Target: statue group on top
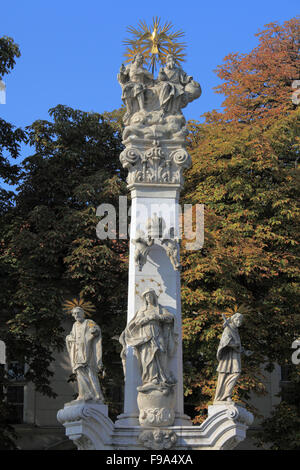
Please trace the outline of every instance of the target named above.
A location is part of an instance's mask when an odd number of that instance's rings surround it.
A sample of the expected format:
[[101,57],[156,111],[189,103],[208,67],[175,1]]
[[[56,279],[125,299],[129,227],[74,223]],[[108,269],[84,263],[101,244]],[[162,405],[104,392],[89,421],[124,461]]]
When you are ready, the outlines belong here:
[[[199,83],[195,82],[192,76],[188,76],[180,66],[176,65],[176,58],[171,54],[167,55],[165,67],[160,68],[157,79],[154,79],[153,74],[143,66],[144,58],[141,53],[137,53],[134,58],[131,64],[125,67],[122,63],[118,76],[118,80],[122,88],[122,99],[126,106],[126,113],[123,119],[126,126],[123,136],[124,142],[130,137],[147,137],[152,138],[156,136],[162,138],[169,138],[176,134],[184,138],[186,134],[185,121],[181,111],[187,104],[200,96],[201,90]],[[152,125],[156,127],[151,129]]]
[[192,76],[188,76],[180,66],[176,65],[176,58],[170,53],[166,58],[166,65],[159,70],[157,79],[143,66],[144,58],[141,53],[137,53],[132,62],[126,66],[122,64],[118,76],[118,80],[122,88],[122,99],[126,106],[126,112],[123,119],[125,126],[122,137],[125,148],[120,155],[122,166],[128,170],[127,181],[129,185],[137,183],[164,184],[172,184],[183,185],[182,170],[191,166],[191,159],[185,148],[188,131],[185,119],[181,111],[187,104],[200,96],[201,90],[199,83],[195,82]]

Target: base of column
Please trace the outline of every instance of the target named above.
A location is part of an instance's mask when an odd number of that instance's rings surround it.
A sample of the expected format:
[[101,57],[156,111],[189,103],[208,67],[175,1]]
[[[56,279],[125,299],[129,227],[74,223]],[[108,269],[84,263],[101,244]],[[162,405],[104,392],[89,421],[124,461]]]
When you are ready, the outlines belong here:
[[[57,415],[58,421],[62,423],[66,429],[66,434],[76,445],[79,450],[194,450],[232,450],[246,437],[246,431],[253,421],[253,415],[244,408],[234,403],[213,405],[208,407],[208,418],[199,426],[192,426],[187,416],[177,417],[174,426],[158,427],[141,427],[138,423],[138,417],[120,415],[115,424],[108,418],[106,405],[86,404],[65,406]],[[186,425],[175,425],[179,420],[186,421]]]

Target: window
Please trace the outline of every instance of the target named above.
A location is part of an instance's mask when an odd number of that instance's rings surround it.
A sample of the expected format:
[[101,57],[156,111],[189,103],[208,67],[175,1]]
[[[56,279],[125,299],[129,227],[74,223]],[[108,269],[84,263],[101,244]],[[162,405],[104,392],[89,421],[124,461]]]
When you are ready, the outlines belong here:
[[24,397],[24,388],[25,384],[24,369],[24,365],[18,361],[9,361],[7,365],[7,377],[8,383],[6,387],[6,399],[8,404],[10,405],[11,411],[10,419],[9,420],[10,424],[19,424],[23,423]]

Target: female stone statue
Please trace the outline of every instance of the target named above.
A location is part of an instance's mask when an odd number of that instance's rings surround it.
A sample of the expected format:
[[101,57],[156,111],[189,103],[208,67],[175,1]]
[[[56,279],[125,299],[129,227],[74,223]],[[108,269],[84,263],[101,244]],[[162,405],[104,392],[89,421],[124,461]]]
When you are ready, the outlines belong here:
[[129,323],[120,338],[123,349],[121,355],[124,364],[126,352],[126,346],[133,346],[141,369],[142,385],[139,390],[149,386],[175,383],[176,382],[170,370],[168,362],[169,358],[174,354],[177,343],[177,334],[175,322],[175,316],[166,309],[159,305],[156,293],[153,289],[148,289],[143,294],[144,306],[140,309]]

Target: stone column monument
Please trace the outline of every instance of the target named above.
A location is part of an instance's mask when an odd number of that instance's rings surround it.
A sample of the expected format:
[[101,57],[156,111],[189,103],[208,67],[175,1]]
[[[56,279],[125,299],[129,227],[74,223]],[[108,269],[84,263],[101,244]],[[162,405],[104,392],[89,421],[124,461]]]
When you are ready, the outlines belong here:
[[126,147],[120,157],[123,167],[129,170],[127,179],[132,201],[131,217],[128,314],[128,325],[121,337],[123,348],[122,358],[125,364],[125,397],[124,414],[120,416],[117,425],[184,425],[190,420],[183,413],[182,362],[179,245],[178,241],[179,225],[178,200],[183,181],[183,170],[191,165],[191,159],[185,148],[186,124],[181,109],[201,94],[200,85],[175,64],[174,56],[168,55],[165,67],[160,69],[157,80],[143,67],[143,55],[137,54],[132,64],[121,67],[118,79],[122,87],[122,97],[127,106],[124,122],[123,142]]
[[121,165],[128,170],[127,182],[131,197],[131,219],[127,325],[120,337],[125,383],[124,411],[113,424],[97,403],[87,403],[72,414],[72,406],[67,406],[59,412],[58,418],[64,425],[70,438],[81,448],[85,448],[106,449],[215,449],[234,448],[240,440],[244,440],[247,427],[252,421],[252,415],[232,402],[221,402],[209,407],[207,420],[200,426],[193,426],[189,417],[184,414],[183,395],[180,278],[179,233],[179,195],[184,182],[183,171],[191,165],[191,159],[186,149],[186,137],[188,133],[182,109],[201,95],[200,85],[177,65],[173,55],[168,55],[165,66],[160,69],[156,79],[143,65],[143,55],[138,52],[129,66],[121,66],[118,76],[126,109],[124,121],[123,143],[125,147],[120,156]]

